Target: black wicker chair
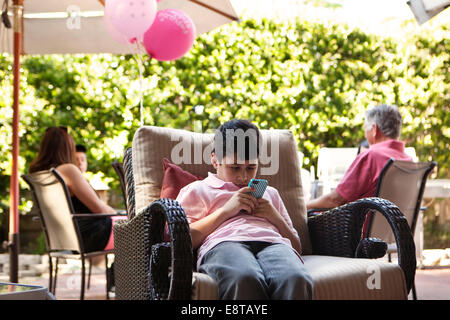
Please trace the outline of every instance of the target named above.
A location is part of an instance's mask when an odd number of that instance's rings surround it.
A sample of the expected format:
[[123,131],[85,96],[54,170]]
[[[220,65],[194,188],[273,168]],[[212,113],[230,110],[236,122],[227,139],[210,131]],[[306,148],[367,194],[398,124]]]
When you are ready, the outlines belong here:
[[126,205],[127,205],[126,196],[126,188],[124,174],[123,163],[121,162],[114,161],[113,163],[112,161],[112,166],[114,169],[119,178],[119,180],[123,197],[125,208],[125,210],[127,210]]
[[[192,295],[193,260],[189,225],[182,207],[176,201],[168,199],[159,199],[137,214],[129,211],[129,221],[116,224],[114,228],[116,257],[116,299],[190,299]],[[386,255],[386,244],[378,239],[369,238],[361,240],[362,225],[369,210],[377,210],[386,218],[394,233],[399,255],[398,263],[404,273],[407,292],[409,292],[414,282],[416,263],[414,242],[406,219],[397,207],[389,201],[378,198],[365,198],[308,218],[308,226],[312,244],[313,254],[339,257],[360,258],[376,258]],[[127,150],[124,157],[124,164],[127,187],[127,201],[134,203],[134,185],[131,158],[131,150]],[[164,230],[167,223],[170,236],[170,241],[164,240]]]

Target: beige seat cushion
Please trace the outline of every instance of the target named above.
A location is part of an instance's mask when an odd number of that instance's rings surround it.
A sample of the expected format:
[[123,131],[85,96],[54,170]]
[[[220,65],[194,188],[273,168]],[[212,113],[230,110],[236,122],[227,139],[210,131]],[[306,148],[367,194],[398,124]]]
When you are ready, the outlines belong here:
[[[371,300],[375,299],[400,300],[407,299],[406,287],[403,272],[400,267],[396,264],[378,260],[346,258],[326,256],[309,255],[304,257],[306,267],[313,280],[314,286],[314,293],[313,298],[316,300],[334,300],[338,299],[347,300]],[[193,291],[192,296],[194,300],[214,300],[218,299],[217,285],[213,279],[205,274],[194,272],[193,277]]]
[[[215,172],[209,159],[213,134],[196,133],[185,130],[147,126],[139,128],[135,134],[132,147],[133,169],[135,185],[136,213],[138,213],[152,202],[160,197],[163,175],[163,157],[167,158],[185,170],[197,176],[206,177],[208,172]],[[270,185],[278,190],[291,217],[293,224],[299,234],[303,248],[303,254],[311,254],[311,246],[306,221],[306,209],[303,196],[300,167],[297,152],[298,148],[293,135],[289,130],[261,130],[264,145],[261,159],[260,174],[275,171],[272,175],[258,175],[268,180]]]
[[303,257],[305,262],[306,267],[313,280],[314,288],[313,298],[316,300],[328,300],[332,299],[353,300],[364,300],[381,299],[392,300],[407,299],[407,294],[405,280],[403,272],[398,264],[378,260],[349,258],[325,256],[309,255]]
[[193,300],[218,300],[218,288],[217,284],[211,277],[206,274],[201,273],[197,272],[193,273],[192,297]]

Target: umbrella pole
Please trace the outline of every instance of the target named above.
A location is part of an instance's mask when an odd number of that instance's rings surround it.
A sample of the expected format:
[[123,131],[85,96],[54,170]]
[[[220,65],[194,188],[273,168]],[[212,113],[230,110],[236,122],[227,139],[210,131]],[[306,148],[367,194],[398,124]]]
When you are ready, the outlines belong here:
[[239,21],[239,18],[222,11],[209,5],[197,0],[188,0],[198,5],[215,12],[231,20],[238,21]]
[[9,234],[9,238],[8,249],[10,257],[10,282],[17,283],[18,281],[18,273],[19,265],[18,261],[19,249],[19,214],[18,210],[19,198],[18,167],[19,145],[19,136],[18,132],[19,128],[19,103],[20,81],[20,63],[22,23],[23,0],[13,0],[14,20],[14,67],[13,71],[14,75],[13,86],[14,86],[13,95],[13,119],[12,126],[13,130],[12,147],[12,171],[10,181],[10,211]]

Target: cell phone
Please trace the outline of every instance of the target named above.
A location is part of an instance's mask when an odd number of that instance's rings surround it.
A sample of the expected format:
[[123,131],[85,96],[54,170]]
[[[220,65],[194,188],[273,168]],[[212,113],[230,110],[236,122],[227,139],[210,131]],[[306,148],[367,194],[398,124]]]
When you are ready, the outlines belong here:
[[256,190],[253,192],[248,193],[252,195],[257,199],[262,198],[268,184],[268,181],[264,179],[251,179],[248,185],[248,187],[254,188]]

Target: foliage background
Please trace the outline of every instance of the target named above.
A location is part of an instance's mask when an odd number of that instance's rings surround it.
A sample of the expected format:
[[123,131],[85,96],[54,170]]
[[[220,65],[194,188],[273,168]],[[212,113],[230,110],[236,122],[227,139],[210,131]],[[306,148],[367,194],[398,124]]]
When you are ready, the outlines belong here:
[[[234,117],[248,118],[258,124],[260,128],[287,128],[292,130],[304,155],[303,164],[306,169],[317,162],[318,150],[322,147],[355,147],[363,138],[362,122],[365,108],[381,103],[397,104],[405,118],[402,136],[408,146],[415,147],[420,161],[436,160],[439,165],[434,177],[449,178],[450,116],[450,25],[444,25],[435,31],[418,34],[412,33],[403,39],[383,38],[341,25],[310,23],[304,21],[286,22],[248,19],[238,24],[234,23],[199,37],[188,54],[175,62],[160,62],[144,58],[144,88],[145,124],[190,129],[200,122],[203,130],[214,129],[222,122]],[[136,59],[132,56],[98,55],[49,55],[45,56],[27,56],[22,59],[20,149],[20,174],[25,173],[38,150],[41,137],[46,127],[62,125],[68,127],[76,142],[88,146],[89,171],[100,172],[101,177],[116,177],[110,162],[122,159],[124,148],[131,146],[132,137],[139,126],[139,74]],[[9,177],[11,169],[12,57],[4,54],[0,58],[0,141],[0,217],[3,240],[8,236],[6,230],[9,201]],[[25,214],[32,206],[25,183],[21,181],[22,194],[21,211]],[[111,179],[110,186],[117,194],[121,191],[117,179]],[[203,106],[203,112],[196,113],[196,106]]]

